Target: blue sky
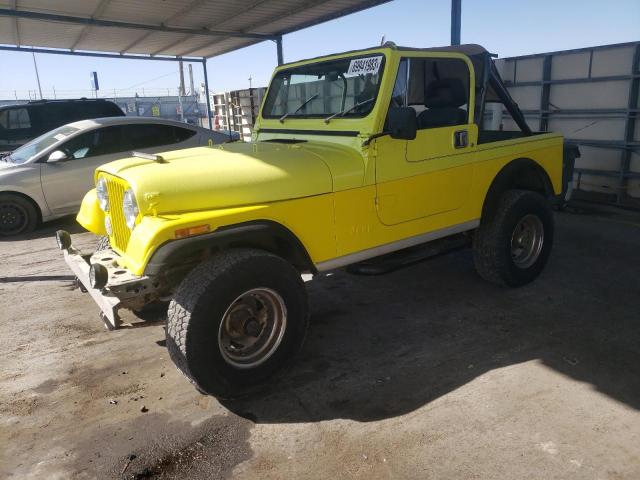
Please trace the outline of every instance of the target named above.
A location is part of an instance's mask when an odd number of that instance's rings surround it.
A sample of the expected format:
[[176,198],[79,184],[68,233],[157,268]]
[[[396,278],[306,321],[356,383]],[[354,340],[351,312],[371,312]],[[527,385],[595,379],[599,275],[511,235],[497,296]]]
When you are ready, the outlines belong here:
[[[463,0],[462,43],[478,43],[502,57],[640,40],[640,0],[481,0]],[[383,35],[400,45],[422,47],[447,45],[450,38],[450,0],[395,0],[390,3],[284,36],[284,56],[286,61],[377,45]],[[46,96],[51,96],[52,89],[77,96],[89,90],[89,72],[98,71],[102,93],[132,88],[156,93],[167,88],[176,89],[178,82],[177,65],[169,62],[101,59],[52,55],[36,55],[41,81]],[[244,88],[249,86],[248,77],[252,77],[254,86],[266,86],[277,60],[274,42],[263,43],[208,60],[210,90],[217,91]],[[0,98],[12,98],[14,89],[24,96],[28,90],[36,91],[37,87],[31,55],[23,53],[0,52]],[[203,79],[200,64],[194,64],[196,86]]]

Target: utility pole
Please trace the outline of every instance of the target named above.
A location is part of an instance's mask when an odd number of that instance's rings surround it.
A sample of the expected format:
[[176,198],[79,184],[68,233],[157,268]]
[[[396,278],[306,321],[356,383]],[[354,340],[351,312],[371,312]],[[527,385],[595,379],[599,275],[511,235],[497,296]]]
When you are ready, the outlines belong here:
[[190,85],[190,94],[191,96],[195,96],[196,94],[194,86],[194,82],[192,65],[191,62],[188,66],[189,77]]
[[184,78],[183,63],[181,59],[178,63],[179,63],[179,76],[180,80],[179,91],[179,96],[184,96],[185,94],[185,85]]
[[451,0],[451,45],[460,45],[461,41],[461,0]]
[[36,61],[35,56],[35,54],[32,50],[32,54],[35,71],[37,80],[38,88],[41,101],[43,99],[41,87],[38,70]]

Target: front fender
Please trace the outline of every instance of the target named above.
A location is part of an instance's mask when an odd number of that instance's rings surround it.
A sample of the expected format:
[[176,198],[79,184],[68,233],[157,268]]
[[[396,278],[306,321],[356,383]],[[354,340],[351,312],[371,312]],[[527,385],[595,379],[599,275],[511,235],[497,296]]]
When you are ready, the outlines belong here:
[[33,201],[39,209],[42,216],[42,220],[46,221],[53,215],[46,202],[40,181],[40,174],[39,167],[33,167],[29,165],[14,167],[7,167],[3,168],[0,164],[0,193],[4,192],[18,194],[26,197]]
[[[278,224],[291,233],[279,235],[282,240],[293,236],[298,239],[307,254],[294,259],[296,263],[305,264],[309,258],[314,264],[334,257],[336,253],[334,227],[333,198],[330,194],[264,205],[255,205],[216,210],[169,215],[145,216],[133,230],[125,251],[119,261],[121,265],[137,275],[145,274],[145,268],[151,257],[160,247],[177,239],[175,230],[196,227],[208,226],[209,232],[219,232],[228,227],[254,222]],[[283,246],[294,242],[282,242]]]
[[85,195],[81,204],[80,210],[76,218],[77,222],[90,232],[100,236],[107,235],[105,228],[105,215],[99,205],[97,197],[96,190],[92,189]]

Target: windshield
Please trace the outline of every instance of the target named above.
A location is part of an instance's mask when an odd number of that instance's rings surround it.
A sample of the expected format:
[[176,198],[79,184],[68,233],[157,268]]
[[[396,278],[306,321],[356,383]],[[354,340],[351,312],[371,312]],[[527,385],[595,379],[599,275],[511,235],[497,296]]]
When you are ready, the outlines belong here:
[[346,117],[363,117],[373,109],[378,92],[384,67],[384,57],[381,53],[367,56],[352,57],[300,66],[278,72],[272,80],[262,112],[263,118],[279,118],[282,122],[287,118],[324,118],[337,114]]
[[29,160],[57,142],[65,139],[81,129],[69,126],[62,126],[38,137],[12,152],[7,158],[10,161],[14,163],[21,164]]

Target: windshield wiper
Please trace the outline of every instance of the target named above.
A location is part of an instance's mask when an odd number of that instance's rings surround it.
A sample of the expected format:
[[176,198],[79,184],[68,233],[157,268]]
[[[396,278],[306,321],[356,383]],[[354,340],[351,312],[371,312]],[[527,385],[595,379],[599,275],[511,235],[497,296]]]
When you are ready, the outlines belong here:
[[325,118],[324,121],[327,125],[330,121],[330,120],[338,116],[343,116],[361,106],[369,103],[373,101],[374,101],[375,97],[373,97],[366,100],[357,103],[352,106],[351,107],[340,112],[335,113]]
[[282,123],[284,123],[284,121],[289,115],[294,114],[298,112],[305,106],[310,102],[319,96],[319,94],[315,94],[309,98],[302,103],[298,108],[292,112],[287,112],[282,116],[278,120]]

